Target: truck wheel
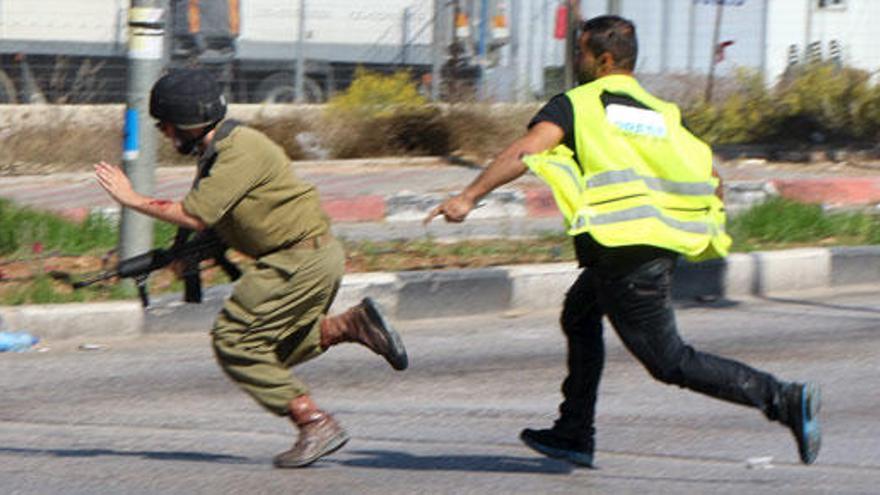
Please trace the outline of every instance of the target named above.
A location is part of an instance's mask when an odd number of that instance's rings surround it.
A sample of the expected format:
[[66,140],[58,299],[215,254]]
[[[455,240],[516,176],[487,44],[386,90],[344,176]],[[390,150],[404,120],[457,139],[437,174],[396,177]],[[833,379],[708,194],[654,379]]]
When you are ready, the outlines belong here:
[[3,70],[0,70],[0,103],[17,103],[17,93],[14,85],[12,81]]
[[[275,73],[262,80],[257,88],[255,93],[257,100],[262,103],[291,103],[295,101],[295,88],[294,75],[289,73]],[[313,79],[306,77],[303,84],[304,94],[304,101],[307,103],[319,103],[324,101],[324,94],[319,84]]]

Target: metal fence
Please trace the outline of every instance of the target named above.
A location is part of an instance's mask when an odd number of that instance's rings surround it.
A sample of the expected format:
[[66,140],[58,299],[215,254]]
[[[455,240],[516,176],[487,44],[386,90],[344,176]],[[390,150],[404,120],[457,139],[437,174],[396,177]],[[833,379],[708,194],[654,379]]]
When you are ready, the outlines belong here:
[[[688,80],[702,88],[714,78],[725,79],[743,68],[759,72],[770,85],[792,66],[813,59],[827,59],[873,72],[880,62],[880,52],[873,47],[872,27],[880,18],[880,1],[862,0],[390,0],[357,3],[346,0],[216,0],[208,1],[167,0],[165,55],[168,67],[200,65],[212,68],[227,85],[232,102],[324,101],[350,86],[358,67],[385,73],[407,70],[424,95],[443,100],[533,101],[564,90],[566,16],[570,10],[579,19],[611,12],[634,20],[640,37],[639,75],[663,93],[703,94],[690,86],[682,92],[681,81]],[[125,101],[128,59],[128,30],[129,0],[0,0],[0,103],[108,103]]]

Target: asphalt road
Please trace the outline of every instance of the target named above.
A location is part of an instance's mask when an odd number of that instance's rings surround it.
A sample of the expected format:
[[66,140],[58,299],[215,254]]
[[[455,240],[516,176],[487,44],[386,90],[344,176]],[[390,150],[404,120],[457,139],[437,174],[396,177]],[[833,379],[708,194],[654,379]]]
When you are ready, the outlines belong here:
[[[537,456],[516,440],[521,427],[547,427],[555,416],[564,352],[555,312],[402,322],[400,328],[409,347],[412,368],[396,373],[362,347],[342,346],[297,369],[313,388],[316,401],[338,417],[353,436],[346,448],[305,470],[273,470],[271,456],[288,448],[295,438],[289,423],[265,413],[226,379],[214,363],[205,333],[147,335],[134,339],[44,341],[47,351],[0,355],[0,494],[164,494],[363,493],[374,494],[447,493],[652,493],[794,493],[877,494],[880,481],[880,307],[875,292],[810,298],[794,297],[679,310],[679,321],[685,338],[700,349],[744,360],[784,378],[819,380],[824,390],[825,445],[816,465],[800,466],[789,431],[765,421],[759,413],[654,382],[623,349],[611,331],[607,332],[608,358],[599,402],[597,470],[575,469],[564,463]],[[749,469],[748,458],[773,457],[769,464]]]

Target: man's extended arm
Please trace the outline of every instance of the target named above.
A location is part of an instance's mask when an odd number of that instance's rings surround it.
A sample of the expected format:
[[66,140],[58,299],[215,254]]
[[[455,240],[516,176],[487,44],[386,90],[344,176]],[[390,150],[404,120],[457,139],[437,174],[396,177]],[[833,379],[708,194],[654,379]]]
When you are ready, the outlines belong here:
[[558,126],[549,122],[540,122],[532,127],[527,134],[516,140],[500,153],[496,157],[486,169],[459,194],[448,199],[433,209],[424,220],[427,225],[434,217],[442,214],[448,222],[462,222],[480,199],[496,188],[521,176],[528,169],[521,160],[524,155],[542,152],[552,148],[558,144],[563,138],[563,130]]
[[142,195],[133,190],[130,181],[121,169],[116,166],[101,162],[95,165],[96,178],[101,186],[106,190],[111,197],[121,205],[157,219],[164,221],[186,228],[198,231],[203,230],[207,227],[201,219],[186,212],[182,207],[182,203],[168,200],[157,199]]

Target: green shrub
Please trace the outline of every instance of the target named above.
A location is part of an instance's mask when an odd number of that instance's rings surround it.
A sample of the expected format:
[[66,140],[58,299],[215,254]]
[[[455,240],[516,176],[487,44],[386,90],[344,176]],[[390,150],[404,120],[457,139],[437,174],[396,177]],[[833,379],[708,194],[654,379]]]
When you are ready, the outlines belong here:
[[761,75],[756,72],[743,69],[737,72],[736,79],[739,90],[732,93],[720,103],[712,104],[699,100],[690,107],[683,110],[684,120],[692,132],[711,143],[721,143],[732,144],[753,142],[760,139],[769,131],[770,121],[767,115],[772,116],[773,103],[771,95],[764,85]]
[[711,104],[698,100],[686,105],[683,112],[685,120],[694,133],[712,144],[762,143],[811,144],[873,140],[880,129],[880,89],[870,83],[869,74],[863,71],[841,67],[828,63],[816,63],[792,70],[773,88],[766,88],[759,74],[743,70],[737,74],[737,91],[732,93],[723,101]]
[[[809,131],[824,134],[824,139],[849,140],[862,138],[855,131],[859,126],[855,121],[854,109],[856,100],[869,94],[868,74],[862,71],[838,67],[833,64],[812,64],[797,72],[794,77],[784,78],[776,89],[777,114],[776,132],[785,137],[791,136],[798,140],[810,139],[817,140],[820,136],[805,136],[802,132]],[[800,126],[791,126],[792,121],[800,123]]]
[[862,139],[869,142],[875,142],[880,136],[880,86],[876,85],[872,86],[867,86],[860,90],[855,92],[851,106],[851,111],[853,119],[853,129],[856,135]]
[[333,97],[328,102],[327,112],[334,118],[341,116],[367,118],[392,116],[393,112],[410,110],[423,106],[427,101],[419,92],[409,72],[401,71],[388,75],[368,71],[362,68],[358,68],[355,73],[355,77],[349,88],[343,93]]
[[330,99],[324,113],[324,141],[335,158],[369,157],[402,154],[406,155],[445,154],[449,147],[449,133],[439,116],[439,111],[426,105],[426,100],[419,92],[409,73],[404,71],[389,75],[378,74],[359,68],[356,72],[354,81],[347,91]]

